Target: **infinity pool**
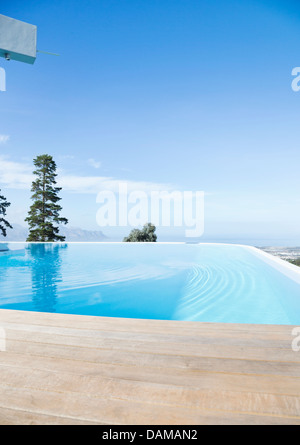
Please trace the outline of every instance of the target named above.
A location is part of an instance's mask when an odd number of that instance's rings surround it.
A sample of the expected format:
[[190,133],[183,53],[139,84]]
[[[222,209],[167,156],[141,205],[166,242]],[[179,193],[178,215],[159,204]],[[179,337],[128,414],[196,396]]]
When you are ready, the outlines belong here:
[[0,252],[0,308],[22,310],[116,317],[196,321],[277,324],[300,324],[300,269],[280,260],[273,259],[256,249],[244,246],[215,244],[114,243],[46,244],[32,244],[18,245],[11,243],[7,252]]

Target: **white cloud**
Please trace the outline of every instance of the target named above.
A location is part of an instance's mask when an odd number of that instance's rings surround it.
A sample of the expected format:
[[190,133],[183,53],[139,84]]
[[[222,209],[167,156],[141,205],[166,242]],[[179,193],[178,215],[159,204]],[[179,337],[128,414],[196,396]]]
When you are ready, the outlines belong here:
[[58,155],[59,159],[64,160],[71,160],[75,158],[75,156],[71,155],[59,155],[59,157]]
[[143,191],[147,193],[158,190],[170,190],[172,189],[171,185],[139,181],[135,181],[123,179],[118,179],[110,177],[69,175],[65,174],[60,176],[57,181],[59,186],[63,188],[64,191],[79,193],[85,193],[96,194],[100,191],[107,190],[117,193],[119,190],[120,183],[126,183],[128,192],[135,191]]
[[7,188],[18,189],[26,189],[30,188],[33,178],[32,172],[34,167],[25,163],[10,161],[7,156],[0,156],[0,183],[5,185]]
[[96,161],[94,158],[89,158],[91,159],[88,159],[87,163],[91,166],[97,169],[101,167],[101,162]]
[[0,144],[4,144],[9,140],[10,136],[8,135],[0,134]]
[[[69,174],[64,170],[60,170],[57,179],[57,185],[67,192],[77,193],[96,194],[102,190],[109,190],[117,193],[119,190],[119,185],[121,182],[127,184],[128,192],[135,191],[143,191],[148,194],[152,191],[159,191],[163,190],[167,191],[174,190],[174,186],[170,184],[156,183],[141,181],[135,181],[110,177],[74,175]],[[0,183],[11,189],[30,189],[34,176],[32,172],[34,168],[31,164],[12,161],[6,156],[0,156]]]

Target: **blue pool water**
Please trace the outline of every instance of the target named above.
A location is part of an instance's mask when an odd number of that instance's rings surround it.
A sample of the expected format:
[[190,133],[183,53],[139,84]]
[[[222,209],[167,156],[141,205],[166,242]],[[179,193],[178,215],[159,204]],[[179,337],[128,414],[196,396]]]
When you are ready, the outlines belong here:
[[300,283],[286,276],[247,247],[232,245],[216,245],[140,243],[92,244],[27,244],[23,246],[9,245],[11,250],[0,253],[0,308],[35,311],[118,317],[219,322],[290,324],[300,324]]

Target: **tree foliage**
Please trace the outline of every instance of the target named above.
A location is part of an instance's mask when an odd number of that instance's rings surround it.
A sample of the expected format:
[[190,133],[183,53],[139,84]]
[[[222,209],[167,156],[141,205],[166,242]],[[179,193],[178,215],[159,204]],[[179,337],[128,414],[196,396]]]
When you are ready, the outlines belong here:
[[54,224],[67,224],[68,220],[59,216],[62,207],[58,203],[61,199],[58,195],[62,188],[56,187],[56,164],[50,155],[45,154],[36,157],[33,161],[36,169],[33,173],[38,178],[32,184],[31,190],[33,193],[31,198],[33,202],[28,213],[28,217],[24,220],[29,223],[29,235],[27,239],[28,242],[45,242],[64,241],[65,237],[59,235],[59,227]]
[[289,262],[295,265],[300,266],[300,258],[295,258],[297,259],[292,259],[288,260]]
[[128,236],[123,239],[124,242],[156,242],[157,240],[157,236],[155,233],[156,228],[153,224],[149,223],[147,223],[143,226],[142,230],[137,229],[133,229]]
[[[12,230],[12,227],[8,221],[4,218],[6,215],[6,211],[10,204],[6,199],[5,197],[0,194],[0,234],[2,234],[2,236],[6,237],[7,233],[7,228],[11,228]],[[0,191],[1,193],[1,189]]]

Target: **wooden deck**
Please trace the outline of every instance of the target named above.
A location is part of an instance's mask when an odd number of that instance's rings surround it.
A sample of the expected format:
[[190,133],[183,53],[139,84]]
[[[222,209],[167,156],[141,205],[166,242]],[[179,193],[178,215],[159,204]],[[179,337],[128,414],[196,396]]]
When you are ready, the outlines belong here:
[[300,424],[300,352],[292,352],[292,326],[223,324],[188,322],[137,320],[0,310],[0,328],[4,328],[6,337],[6,350],[0,353],[0,424],[55,424],[156,425],[249,424]]

